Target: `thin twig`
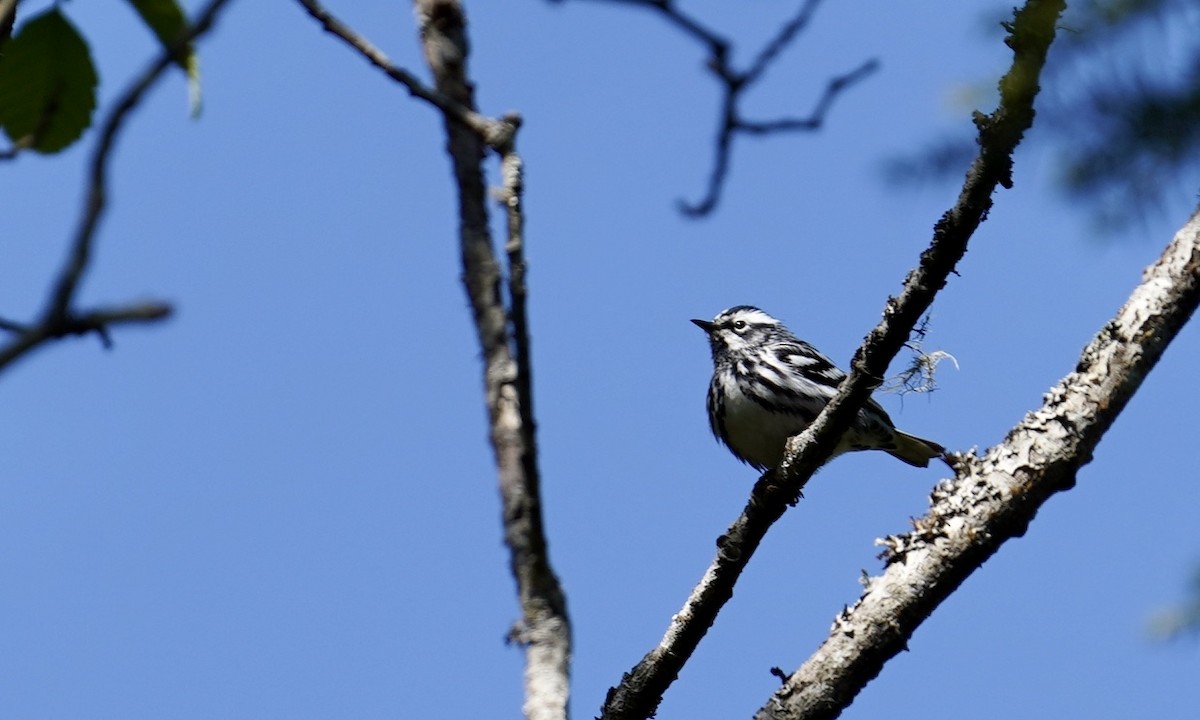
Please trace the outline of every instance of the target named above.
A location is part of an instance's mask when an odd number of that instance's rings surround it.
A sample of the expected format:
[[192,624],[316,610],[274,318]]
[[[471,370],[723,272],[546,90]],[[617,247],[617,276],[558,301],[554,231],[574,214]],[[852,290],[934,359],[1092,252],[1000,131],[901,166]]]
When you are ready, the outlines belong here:
[[862,80],[879,69],[879,61],[870,59],[855,69],[843,75],[831,78],[810,115],[805,118],[783,118],[767,121],[754,121],[742,119],[737,119],[737,130],[748,134],[757,135],[799,131],[812,131],[820,128],[833,103],[842,91],[851,85]]
[[727,40],[721,37],[681,10],[671,0],[652,0],[643,4],[648,5],[661,12],[666,19],[686,33],[708,46],[711,56],[723,66],[728,57],[731,45]]
[[6,320],[0,322],[0,329],[19,334],[11,342],[0,348],[0,368],[4,368],[17,359],[47,342],[67,337],[96,333],[105,347],[111,347],[112,341],[109,332],[113,326],[152,323],[168,319],[174,311],[170,305],[152,301],[122,307],[100,308],[69,313],[63,323],[54,325],[39,324],[30,326]]
[[880,65],[877,60],[871,58],[853,71],[830,79],[810,115],[805,118],[785,118],[767,121],[746,120],[738,115],[738,106],[742,93],[753,84],[752,80],[727,87],[723,103],[722,124],[717,136],[714,164],[709,176],[707,189],[703,198],[695,204],[680,200],[676,204],[684,214],[691,217],[703,217],[712,212],[718,203],[728,175],[733,139],[739,133],[760,136],[792,132],[811,132],[821,128],[835,100],[843,91],[876,71]]
[[800,497],[801,490],[818,467],[825,462],[915,326],[964,254],[970,236],[987,215],[997,186],[1011,186],[1011,155],[1032,122],[1038,79],[1063,6],[1062,0],[1032,0],[1018,13],[1007,42],[1014,51],[1013,65],[1002,80],[1000,105],[991,116],[976,116],[981,152],[973,165],[955,206],[937,224],[931,244],[922,254],[918,268],[909,274],[899,299],[889,299],[881,322],[870,334],[854,356],[850,372],[836,396],[802,434],[790,440],[783,465],[759,479],[741,516],[734,522],[718,542],[719,552],[679,613],[673,617],[662,640],[608,694],[601,714],[604,720],[644,719],[652,716],[666,691],[732,594],[734,585],[770,526]]
[[151,305],[163,311],[146,313],[123,311],[113,315],[101,310],[82,315],[73,313],[72,306],[79,285],[90,262],[94,240],[99,221],[106,207],[107,170],[117,138],[131,112],[139,105],[146,93],[172,64],[180,49],[209,31],[228,0],[211,0],[199,13],[183,34],[166,48],[119,97],[99,131],[99,137],[89,164],[88,184],[80,219],[66,260],[38,323],[0,350],[0,369],[49,340],[80,334],[81,330],[99,332],[103,340],[107,336],[103,325],[95,325],[107,318],[112,322],[151,322],[166,318],[171,313],[165,304],[156,303]]
[[471,128],[487,143],[493,147],[504,142],[504,137],[496,137],[497,133],[505,130],[498,121],[489,118],[425,85],[412,73],[391,63],[390,59],[369,40],[355,31],[314,0],[297,0],[311,16],[319,22],[326,31],[341,39],[357,51],[371,64],[382,71],[391,79],[405,86],[411,95],[434,105],[444,114]]
[[[724,61],[728,54],[730,47],[729,42],[678,7],[672,0],[604,0],[610,2],[646,8],[660,13],[663,18],[697,41],[707,46],[711,55]],[[561,2],[564,0],[550,0],[554,2]]]
[[0,330],[19,334],[24,333],[29,331],[30,327],[31,326],[6,319],[0,317]]
[[83,214],[76,233],[68,263],[58,282],[45,316],[49,320],[65,317],[83,274],[89,262],[97,224],[106,206],[106,185],[108,165],[117,136],[130,112],[138,106],[146,92],[174,62],[180,51],[211,28],[218,13],[229,0],[211,0],[184,34],[168,47],[120,97],[111,113],[101,127],[97,144],[90,165],[88,189]]
[[757,80],[797,36],[799,32],[807,26],[822,0],[805,0],[796,13],[762,49],[744,75],[747,82],[753,82]]
[[685,12],[672,0],[606,0],[612,2],[653,10],[685,34],[708,49],[707,67],[716,76],[722,87],[722,96],[719,108],[719,125],[714,146],[714,156],[704,196],[696,203],[678,199],[676,205],[685,216],[702,217],[711,213],[718,204],[729,173],[734,136],[742,133],[761,136],[789,132],[811,132],[820,129],[837,96],[878,69],[880,63],[873,59],[864,62],[859,68],[830,80],[813,110],[807,118],[785,118],[763,121],[743,118],[740,109],[744,94],[759,82],[769,69],[809,24],[822,0],[803,0],[796,11],[762,47],[746,70],[740,72],[730,62],[732,43]]
[[[733,140],[737,134],[767,135],[788,132],[811,132],[821,128],[833,102],[840,93],[877,70],[879,63],[873,59],[864,62],[859,68],[830,80],[813,110],[807,118],[789,118],[767,121],[748,120],[742,117],[740,110],[743,95],[758,83],[773,64],[808,25],[822,0],[804,0],[795,13],[763,47],[757,54],[747,70],[739,72],[729,64],[729,43],[692,22],[676,22],[710,47],[709,68],[723,84],[723,97],[721,105],[721,122],[716,139],[713,164],[704,196],[697,202],[677,200],[677,206],[685,216],[702,217],[711,213],[718,204],[729,173]],[[686,18],[671,2],[653,3],[665,14],[675,19]]]

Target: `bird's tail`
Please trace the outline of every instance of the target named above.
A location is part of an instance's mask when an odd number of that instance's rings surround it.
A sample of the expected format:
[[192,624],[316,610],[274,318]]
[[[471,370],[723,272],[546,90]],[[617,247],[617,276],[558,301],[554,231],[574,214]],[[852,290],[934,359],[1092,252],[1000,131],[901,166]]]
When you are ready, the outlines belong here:
[[897,429],[895,433],[895,449],[888,450],[889,454],[912,466],[919,467],[928,467],[930,459],[939,458],[948,463],[945,457],[945,448],[937,443],[911,435]]

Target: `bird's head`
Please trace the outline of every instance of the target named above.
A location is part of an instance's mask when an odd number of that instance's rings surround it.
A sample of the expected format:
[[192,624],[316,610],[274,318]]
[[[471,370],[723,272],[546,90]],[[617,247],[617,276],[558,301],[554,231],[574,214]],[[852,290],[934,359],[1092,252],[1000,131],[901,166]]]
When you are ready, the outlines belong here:
[[791,334],[780,321],[754,306],[740,305],[723,311],[711,321],[695,319],[691,321],[708,335],[715,359],[728,355],[739,356],[765,344],[782,339],[790,338]]

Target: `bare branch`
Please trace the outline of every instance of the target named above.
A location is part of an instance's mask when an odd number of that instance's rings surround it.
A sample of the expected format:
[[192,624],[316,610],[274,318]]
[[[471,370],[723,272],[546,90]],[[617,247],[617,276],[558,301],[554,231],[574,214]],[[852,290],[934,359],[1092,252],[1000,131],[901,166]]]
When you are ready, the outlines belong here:
[[[677,201],[677,206],[688,217],[702,217],[712,212],[718,203],[729,171],[733,137],[739,133],[766,135],[788,132],[811,132],[819,129],[837,96],[846,89],[873,73],[880,66],[877,60],[869,60],[853,71],[830,80],[814,109],[807,118],[787,118],[770,121],[747,120],[741,117],[740,102],[745,92],[752,88],[810,22],[822,0],[804,0],[792,18],[765,44],[746,71],[737,71],[728,62],[729,43],[706,40],[712,53],[708,66],[723,84],[721,123],[716,142],[714,162],[704,197],[696,203]],[[664,12],[678,13],[670,3],[665,3]]]
[[89,183],[83,214],[76,233],[68,263],[55,289],[52,301],[46,312],[46,318],[66,316],[75,292],[90,259],[92,244],[99,219],[105,208],[107,167],[117,136],[130,112],[140,103],[145,93],[159,78],[165,69],[173,64],[180,50],[210,29],[217,15],[228,0],[211,0],[184,34],[167,48],[120,97],[100,130],[99,139],[90,164]]
[[181,49],[210,30],[228,0],[211,0],[199,13],[183,34],[167,47],[120,96],[103,124],[89,166],[87,191],[79,222],[66,260],[39,322],[0,350],[0,369],[48,340],[80,334],[81,330],[99,332],[103,338],[107,335],[103,326],[90,327],[97,322],[142,322],[159,320],[169,316],[170,310],[163,304],[152,304],[163,312],[111,316],[104,311],[81,315],[73,313],[72,306],[77,289],[90,262],[93,243],[98,224],[106,206],[107,169],[116,140],[131,112],[139,105],[145,94],[171,65]]
[[739,71],[730,64],[731,43],[679,8],[673,0],[608,0],[614,2],[654,10],[682,32],[707,48],[709,55],[707,66],[721,83],[720,124],[716,139],[713,164],[704,197],[694,204],[680,199],[676,205],[683,214],[692,217],[702,217],[712,212],[718,203],[729,171],[733,137],[739,133],[762,135],[789,132],[814,131],[820,128],[836,96],[877,69],[879,61],[871,59],[850,73],[831,79],[812,113],[806,119],[787,118],[769,121],[756,121],[743,119],[739,110],[743,94],[758,82],[772,65],[808,25],[822,0],[803,0],[794,14],[758,52],[747,70]]
[[635,3],[649,6],[657,10],[671,23],[700,42],[708,46],[711,56],[719,60],[723,66],[728,56],[730,48],[730,43],[681,10],[670,0],[651,0],[647,2]]
[[756,720],[822,720],[836,717],[892,657],[901,652],[917,627],[1007,540],[1021,536],[1040,508],[1053,494],[1073,488],[1078,470],[1091,460],[1095,447],[1200,302],[1200,212],[1181,229],[1115,317],[1102,328],[1083,353],[1075,369],[1045,395],[1045,405],[1025,417],[1001,442],[981,458],[971,454],[957,455],[959,476],[939,484],[932,493],[930,513],[914,521],[913,532],[881,540],[888,566],[882,575],[866,580],[864,593],[853,607],[839,614],[826,641],[783,685],[756,715]]
[[[550,564],[542,517],[531,385],[530,344],[526,314],[522,161],[515,148],[515,134],[520,122],[517,115],[487,122],[504,127],[503,133],[487,133],[463,123],[459,114],[444,111],[446,131],[459,196],[460,242],[464,280],[484,358],[484,387],[502,500],[505,537],[523,616],[510,635],[526,649],[524,715],[531,720],[566,720],[568,703],[571,636],[564,591]],[[440,94],[474,113],[473,87],[467,76],[468,47],[465,18],[459,0],[414,0],[423,49]],[[502,299],[503,277],[490,232],[482,160],[489,143],[501,156],[503,180],[501,199],[507,212],[508,309]]]
[[822,0],[805,0],[791,20],[784,24],[776,35],[762,48],[749,69],[745,72],[744,76],[747,82],[753,82],[757,80],[807,25],[817,9]]
[[48,325],[44,323],[30,326],[7,320],[0,320],[0,329],[18,334],[14,340],[0,348],[0,368],[4,368],[12,362],[49,341],[93,333],[97,334],[105,348],[111,348],[112,342],[109,332],[110,328],[117,325],[154,323],[169,318],[174,311],[170,305],[154,300],[122,307],[110,308],[98,308],[87,311],[69,313],[62,324]]
[[738,133],[760,136],[790,132],[806,132],[820,129],[835,99],[847,88],[876,71],[880,65],[877,60],[871,58],[853,71],[831,79],[810,115],[805,118],[786,118],[769,121],[756,121],[743,119],[738,114],[738,102],[743,91],[750,86],[750,82],[727,87],[724,103],[722,126],[718,133],[714,162],[705,196],[697,204],[690,204],[685,201],[677,201],[678,206],[685,215],[696,217],[705,216],[714,210],[718,202],[728,174],[733,137]]
[[835,77],[830,80],[810,115],[806,118],[785,118],[769,121],[754,121],[738,119],[736,129],[747,134],[761,135],[787,132],[816,130],[820,128],[833,103],[844,90],[878,70],[880,64],[875,58],[865,62],[857,68],[843,75]]
[[[730,48],[729,42],[680,9],[672,0],[606,0],[610,2],[646,8],[660,13],[666,20],[697,41],[707,46],[711,55],[715,58],[720,58],[722,63],[726,58]],[[563,0],[551,0],[556,3]]]
[[315,0],[298,0],[299,4],[330,33],[341,39],[357,51],[369,62],[393,80],[405,86],[410,94],[432,104],[446,115],[471,128],[489,144],[504,142],[502,138],[493,137],[499,131],[503,131],[502,123],[482,115],[470,107],[454,100],[424,85],[415,75],[392,63],[386,55],[367,39],[334,16]]
[[[521,118],[513,113],[497,120],[476,112],[471,84],[466,75],[467,48],[463,10],[457,0],[421,0],[415,1],[424,53],[435,77],[436,89],[425,87],[414,75],[392,64],[380,50],[313,0],[298,0],[308,13],[392,79],[405,86],[411,94],[437,107],[444,117],[460,200],[460,242],[465,284],[484,358],[485,393],[504,509],[505,537],[522,610],[522,619],[509,635],[526,648],[526,717],[538,720],[563,720],[566,716],[569,691],[570,629],[563,590],[550,564],[542,520],[532,397],[530,345],[526,312],[522,161],[514,146]],[[501,298],[502,272],[493,248],[481,162],[488,147],[500,154],[504,184],[500,197],[507,212],[508,309]]]
[[933,243],[922,253],[919,266],[907,276],[900,298],[889,299],[881,323],[871,332],[854,356],[849,374],[835,397],[805,431],[789,441],[784,463],[775,471],[766,473],[756,485],[743,512],[718,541],[718,554],[681,609],[672,619],[663,639],[608,694],[601,714],[605,720],[652,717],[662,697],[730,597],[737,579],[769,528],[800,496],[801,490],[818,467],[825,462],[911,332],[966,251],[967,242],[992,205],[991,196],[997,186],[1011,186],[1011,155],[1031,123],[1039,75],[1055,31],[1055,23],[1064,6],[1063,0],[1031,0],[1018,12],[1007,42],[1014,51],[1013,65],[1001,81],[1000,107],[990,116],[976,115],[981,152],[971,168],[957,203],[935,226]]

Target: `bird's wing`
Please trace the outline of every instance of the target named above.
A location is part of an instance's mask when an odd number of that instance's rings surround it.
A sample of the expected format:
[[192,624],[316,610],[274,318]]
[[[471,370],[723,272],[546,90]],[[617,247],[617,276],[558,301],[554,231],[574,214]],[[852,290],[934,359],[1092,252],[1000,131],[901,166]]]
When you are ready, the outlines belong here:
[[775,357],[784,365],[792,369],[793,373],[803,376],[806,381],[825,386],[835,391],[846,376],[829,358],[807,343],[800,341],[779,343],[775,347]]
[[[829,402],[847,376],[830,359],[811,345],[803,341],[797,340],[793,342],[780,343],[776,346],[775,356],[780,364],[786,367],[794,368],[789,382],[784,382],[788,389],[798,392],[817,392],[824,396],[824,401]],[[888,413],[872,396],[863,407],[863,411],[869,414],[875,414],[889,426],[893,425]]]

